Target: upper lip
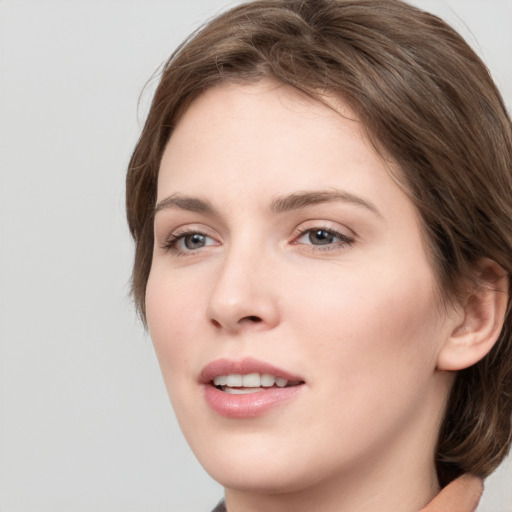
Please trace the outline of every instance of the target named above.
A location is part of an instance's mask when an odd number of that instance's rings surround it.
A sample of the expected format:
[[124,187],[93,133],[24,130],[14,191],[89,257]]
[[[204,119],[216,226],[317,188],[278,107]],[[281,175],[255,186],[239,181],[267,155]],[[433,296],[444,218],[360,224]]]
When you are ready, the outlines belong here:
[[240,360],[226,359],[221,359],[215,360],[207,364],[201,371],[199,378],[200,383],[205,384],[210,383],[215,377],[224,375],[235,374],[239,374],[244,375],[252,373],[268,374],[295,382],[303,382],[304,380],[299,376],[291,373],[285,370],[263,361],[248,357]]

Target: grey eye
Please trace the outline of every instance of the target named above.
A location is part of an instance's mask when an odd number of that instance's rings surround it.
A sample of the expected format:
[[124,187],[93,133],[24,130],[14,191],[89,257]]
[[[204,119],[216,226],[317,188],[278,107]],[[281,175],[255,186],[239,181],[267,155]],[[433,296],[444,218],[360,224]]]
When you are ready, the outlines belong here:
[[337,237],[332,233],[323,229],[318,229],[316,230],[311,230],[308,234],[308,239],[311,244],[316,245],[327,245],[333,243]]
[[199,233],[195,233],[193,234],[187,235],[183,237],[183,243],[187,250],[192,250],[201,248],[206,245],[206,236]]
[[332,248],[345,247],[353,243],[353,238],[347,235],[329,228],[311,228],[303,231],[299,238],[298,238],[295,243],[313,246],[332,246]]

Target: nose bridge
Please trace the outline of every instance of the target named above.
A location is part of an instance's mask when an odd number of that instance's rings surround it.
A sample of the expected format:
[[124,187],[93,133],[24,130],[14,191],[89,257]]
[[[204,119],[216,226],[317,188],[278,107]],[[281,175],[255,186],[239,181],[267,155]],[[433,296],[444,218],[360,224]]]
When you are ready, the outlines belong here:
[[232,331],[237,331],[249,325],[257,325],[261,328],[274,326],[278,319],[277,303],[269,273],[270,255],[259,243],[250,236],[243,236],[227,247],[219,271],[217,278],[210,295],[207,314],[211,322],[217,327]]

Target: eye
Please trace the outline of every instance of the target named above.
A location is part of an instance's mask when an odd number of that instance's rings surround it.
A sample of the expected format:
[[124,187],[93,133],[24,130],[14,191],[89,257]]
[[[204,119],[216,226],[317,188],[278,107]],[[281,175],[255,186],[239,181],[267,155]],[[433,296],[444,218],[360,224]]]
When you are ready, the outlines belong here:
[[193,252],[208,246],[218,245],[218,242],[206,234],[196,231],[181,232],[183,233],[171,234],[163,245],[163,248],[180,254]]
[[203,247],[207,245],[207,241],[208,237],[200,233],[192,233],[194,234],[183,235],[179,240],[186,249],[191,250],[198,249]]
[[318,229],[314,230],[311,230],[300,238],[298,242],[305,243],[303,239],[307,239],[306,243],[308,242],[314,245],[327,245],[333,243],[336,239],[336,235],[333,233],[324,229]]
[[317,246],[345,246],[353,243],[353,238],[347,235],[332,229],[315,227],[310,229],[300,230],[300,235],[295,240],[294,244],[303,244]]

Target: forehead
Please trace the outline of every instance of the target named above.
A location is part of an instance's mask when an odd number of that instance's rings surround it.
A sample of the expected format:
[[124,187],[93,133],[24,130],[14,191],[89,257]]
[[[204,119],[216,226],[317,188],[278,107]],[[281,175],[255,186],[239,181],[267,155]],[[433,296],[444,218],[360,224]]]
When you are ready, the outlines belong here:
[[[350,168],[371,167],[389,170],[389,162],[380,157],[367,137],[365,128],[354,112],[339,98],[327,95],[319,102],[288,86],[267,81],[249,85],[223,84],[210,89],[196,99],[181,117],[164,151],[159,174],[159,197],[163,188],[179,187],[181,182],[201,180],[203,186],[222,178],[224,182],[257,181],[265,172],[272,171],[274,183],[293,177],[298,187],[309,187],[316,176],[330,174],[333,181]],[[366,179],[362,172],[357,180],[361,183]],[[345,172],[347,180],[350,173]]]

